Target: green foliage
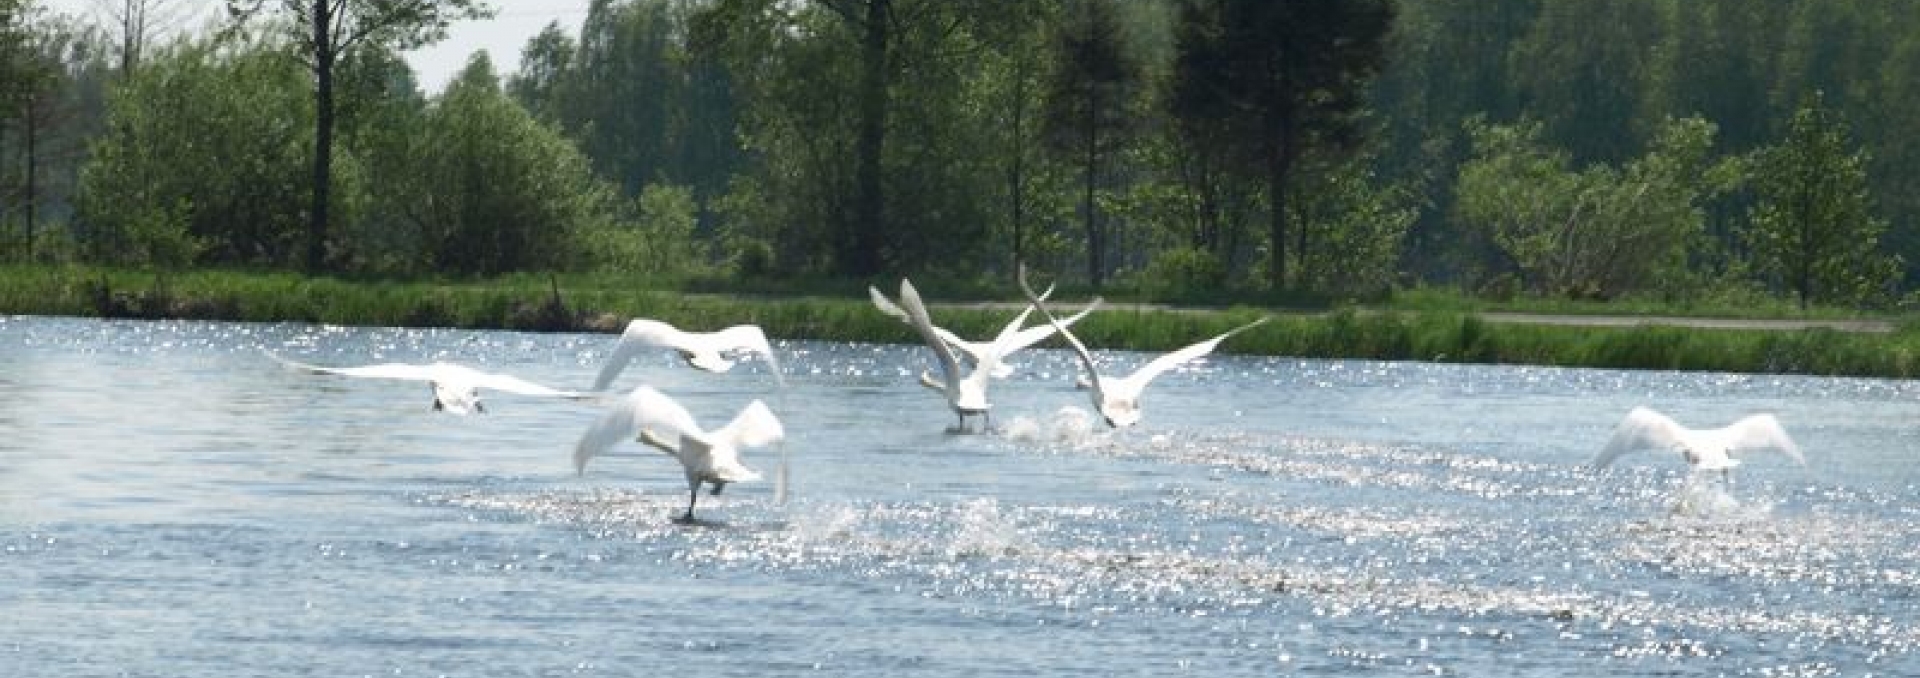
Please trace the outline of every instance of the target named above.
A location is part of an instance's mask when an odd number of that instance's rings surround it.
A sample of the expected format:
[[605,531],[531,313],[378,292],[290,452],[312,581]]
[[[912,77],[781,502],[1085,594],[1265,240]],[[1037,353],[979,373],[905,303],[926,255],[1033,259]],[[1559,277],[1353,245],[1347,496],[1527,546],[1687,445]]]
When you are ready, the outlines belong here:
[[441,272],[488,275],[521,270],[563,268],[573,261],[573,237],[611,217],[609,189],[594,177],[586,159],[555,130],[542,124],[501,92],[489,63],[477,57],[429,108],[414,150],[413,182],[408,188],[408,202],[431,268]]
[[91,156],[82,173],[78,218],[88,227],[80,234],[85,248],[106,260],[122,261],[146,253],[180,253],[183,249],[163,246],[154,251],[137,243],[155,238],[172,239],[171,225],[184,223],[184,237],[202,245],[199,263],[277,267],[297,261],[301,214],[285,206],[299,204],[306,191],[305,164],[311,153],[311,137],[305,133],[313,112],[301,71],[275,51],[258,46],[229,51],[205,41],[179,43],[149,58],[145,66],[114,91],[108,103],[108,132],[92,145]]
[[1301,197],[1291,202],[1298,241],[1293,249],[1300,283],[1305,288],[1352,298],[1376,297],[1394,285],[1406,237],[1417,214],[1412,192],[1403,187],[1381,187],[1365,159],[1356,159],[1298,176],[1295,193]]
[[1095,194],[1107,180],[1111,159],[1126,142],[1134,126],[1132,113],[1141,83],[1140,67],[1134,60],[1121,27],[1118,9],[1113,0],[1069,0],[1065,20],[1058,24],[1052,37],[1054,55],[1049,78],[1045,84],[1044,135],[1049,147],[1067,163],[1077,167],[1081,174],[1080,216],[1085,240],[1087,278],[1092,286],[1099,289],[1107,273],[1108,228],[1103,223]]
[[1225,284],[1227,273],[1224,266],[1212,253],[1188,248],[1162,250],[1140,274],[1142,286],[1152,295],[1161,298],[1187,298],[1206,291],[1221,289]]
[[598,271],[644,272],[658,274],[674,274],[701,271],[707,259],[695,237],[696,209],[691,189],[681,186],[654,184],[644,188],[635,206],[637,220],[606,223],[589,229],[583,238],[591,268]]
[[1867,157],[1863,151],[1852,150],[1846,127],[1815,97],[1795,114],[1783,141],[1758,153],[1753,168],[1758,199],[1746,237],[1761,271],[1777,277],[1798,299],[1802,307],[1812,303],[1862,304],[1885,303],[1900,265],[1897,259],[1881,252],[1879,242],[1888,225],[1873,214],[1866,172]]
[[1363,91],[1382,65],[1396,4],[1387,0],[1195,0],[1182,4],[1170,106],[1172,116],[1191,129],[1212,131],[1193,136],[1225,147],[1213,149],[1239,173],[1264,178],[1269,220],[1267,245],[1269,287],[1286,287],[1290,233],[1288,185],[1296,165],[1311,154],[1337,157],[1360,147],[1365,136]]
[[1506,126],[1470,122],[1475,158],[1462,165],[1456,191],[1459,217],[1499,246],[1537,291],[1574,297],[1607,299],[1662,283],[1669,287],[1686,271],[1688,249],[1702,235],[1705,200],[1734,186],[1739,180],[1738,165],[1711,163],[1712,125],[1691,118],[1666,123],[1645,155],[1618,169],[1603,164],[1575,171],[1566,152],[1543,146],[1538,122]]

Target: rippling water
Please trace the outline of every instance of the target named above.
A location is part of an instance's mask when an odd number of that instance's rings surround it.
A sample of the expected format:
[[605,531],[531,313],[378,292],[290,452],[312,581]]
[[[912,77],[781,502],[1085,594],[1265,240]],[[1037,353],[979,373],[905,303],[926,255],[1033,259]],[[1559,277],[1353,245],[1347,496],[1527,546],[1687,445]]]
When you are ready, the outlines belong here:
[[[0,675],[944,675],[1505,675],[1896,676],[1920,674],[1919,391],[1896,381],[1221,357],[1155,382],[1141,427],[1117,433],[1095,425],[1071,380],[1076,364],[1057,350],[1023,355],[1017,377],[994,385],[994,435],[954,435],[944,401],[913,382],[927,352],[911,346],[782,344],[787,390],[752,363],[720,376],[696,373],[666,356],[631,367],[623,384],[652,383],[712,423],[763,397],[786,422],[790,440],[746,459],[765,472],[790,457],[793,497],[779,505],[768,483],[743,484],[700,503],[707,527],[671,524],[686,495],[677,464],[636,446],[573,474],[570,447],[597,412],[581,403],[493,396],[487,416],[433,414],[426,386],[299,374],[273,364],[262,350],[325,365],[452,359],[567,388],[590,384],[611,336],[0,317]],[[1604,473],[1580,469],[1628,408],[1644,403],[1704,427],[1754,411],[1775,411],[1807,451],[1808,467],[1759,457],[1738,470],[1730,489],[1688,481],[1679,460],[1643,453]]]

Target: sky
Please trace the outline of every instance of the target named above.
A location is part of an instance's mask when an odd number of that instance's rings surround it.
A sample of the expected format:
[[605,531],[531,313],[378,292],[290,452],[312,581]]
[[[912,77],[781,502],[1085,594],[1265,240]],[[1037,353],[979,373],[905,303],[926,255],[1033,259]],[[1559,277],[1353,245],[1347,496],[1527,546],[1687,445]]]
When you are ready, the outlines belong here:
[[[576,36],[585,17],[590,0],[491,0],[490,4],[497,10],[495,18],[482,21],[464,21],[450,25],[448,38],[442,42],[407,53],[405,57],[416,72],[421,88],[429,94],[437,93],[465,64],[476,50],[486,49],[500,76],[504,77],[517,71],[520,53],[527,41],[551,22],[558,21],[566,32]],[[179,8],[191,16],[178,22],[183,29],[199,30],[224,11],[225,0],[161,0],[165,5]],[[41,0],[41,4],[54,11],[96,20],[102,15],[97,9],[103,2],[116,0]]]

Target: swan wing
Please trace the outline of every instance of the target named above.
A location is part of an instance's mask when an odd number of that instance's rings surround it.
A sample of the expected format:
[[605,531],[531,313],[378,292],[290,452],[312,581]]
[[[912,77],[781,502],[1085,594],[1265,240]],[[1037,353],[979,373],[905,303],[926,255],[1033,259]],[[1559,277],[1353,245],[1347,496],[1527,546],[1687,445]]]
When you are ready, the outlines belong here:
[[913,323],[907,311],[897,305],[876,288],[870,285],[868,289],[871,303],[884,314],[894,317],[909,325]]
[[[1057,333],[1051,324],[1044,323],[1020,330],[1010,341],[1005,353],[1010,353],[1033,346]],[[1096,297],[1083,309],[1071,316],[1060,320],[1060,326],[1070,327],[1098,308],[1103,302],[1102,298]],[[1029,310],[1036,308],[1030,305]]]
[[1778,451],[1804,466],[1806,462],[1800,448],[1788,434],[1777,418],[1770,414],[1757,414],[1746,417],[1719,431],[1730,453],[1736,456],[1758,451]]
[[702,436],[697,423],[689,412],[675,400],[651,387],[643,385],[610,404],[600,418],[587,429],[577,443],[573,458],[577,472],[583,472],[587,461],[626,440],[633,439],[642,429],[649,429],[668,441],[684,435]]
[[597,377],[592,390],[597,391],[605,390],[640,352],[648,348],[664,347],[680,350],[686,342],[687,334],[667,323],[650,319],[634,319],[627,325],[613,351]]
[[1641,406],[1633,409],[1618,423],[1607,443],[1588,464],[1595,469],[1607,467],[1623,454],[1634,451],[1649,449],[1672,449],[1683,444],[1689,430],[1665,415],[1646,407]]
[[719,351],[746,351],[756,354],[766,362],[778,382],[784,385],[784,378],[775,354],[770,343],[761,327],[749,324],[732,326],[709,335],[713,342],[713,348]]
[[754,400],[727,424],[708,435],[714,440],[731,444],[725,446],[754,448],[766,446],[782,440],[785,434],[783,424],[761,400]]
[[464,382],[474,387],[528,396],[553,397],[573,399],[585,399],[594,397],[590,394],[559,390],[509,375],[488,373],[475,370],[466,370],[470,373]]
[[944,375],[944,380],[951,393],[962,377],[961,369],[951,347],[935,330],[920,295],[908,279],[902,279],[900,297],[902,306],[908,313],[911,323],[921,335],[924,341],[934,352]]
[[281,364],[290,368],[311,373],[366,378],[378,378],[417,381],[433,381],[442,378],[442,374],[436,365],[426,365],[399,363],[388,363],[348,367],[330,367],[313,365],[290,360],[268,352],[268,356]]
[[[875,306],[885,314],[899,319],[910,326],[914,324],[910,314],[904,309],[898,306],[874,287],[869,286],[869,293],[870,299]],[[935,325],[932,330],[952,348],[965,352],[977,360],[978,355],[977,348],[973,343],[965,340],[946,329]]]
[[1212,353],[1223,340],[1262,324],[1269,318],[1263,317],[1204,341],[1196,343],[1158,357],[1135,371],[1126,380],[1141,389],[1163,372]]
[[1093,357],[1082,342],[1063,325],[1045,306],[1042,299],[1034,293],[1027,281],[1025,267],[1022,263],[1017,269],[1016,277],[1018,285],[1033,307],[1041,312],[1051,328],[1065,338],[1080,360],[1086,372],[1091,385],[1092,394],[1096,407],[1100,404],[1103,385],[1101,376]]
[[[999,351],[1002,356],[1030,345],[1052,334],[1051,326],[1040,325],[1030,329],[1041,330],[1039,339],[1022,344],[1018,343],[1025,332],[1022,328],[1035,307],[1030,302],[996,335],[992,342],[993,349]],[[1055,286],[1051,284],[1036,297],[1044,302],[1053,293]]]

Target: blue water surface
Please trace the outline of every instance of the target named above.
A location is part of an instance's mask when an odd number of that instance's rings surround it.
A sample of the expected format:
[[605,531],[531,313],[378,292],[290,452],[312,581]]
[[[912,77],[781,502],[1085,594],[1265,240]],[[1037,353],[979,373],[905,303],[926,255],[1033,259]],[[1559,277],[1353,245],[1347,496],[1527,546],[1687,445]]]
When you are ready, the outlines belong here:
[[[718,376],[694,371],[666,353],[635,362],[619,387],[651,383],[715,426],[758,397],[785,421],[788,440],[745,459],[771,479],[784,458],[792,479],[783,503],[770,482],[741,483],[700,502],[701,525],[672,523],[687,499],[678,464],[636,444],[574,472],[571,450],[602,405],[489,393],[487,415],[436,414],[426,385],[298,373],[265,353],[327,366],[449,359],[567,389],[590,385],[614,338],[602,335],[9,317],[0,330],[0,676],[231,676],[238,675],[1109,676],[1116,675],[1899,676],[1920,674],[1920,387],[1890,380],[1217,357],[1154,382],[1141,426],[1116,432],[1094,423],[1069,354],[1048,349],[1017,355],[1018,374],[992,386],[993,433],[956,435],[951,410],[913,377],[931,361],[924,347],[778,342],[786,388],[755,361]],[[1599,473],[1582,467],[1634,405],[1649,405],[1693,426],[1718,426],[1751,412],[1774,412],[1807,452],[1808,464],[1751,456],[1726,484],[1691,477],[1677,456],[1643,452]],[[1101,359],[1123,370],[1149,356],[1109,351]]]

